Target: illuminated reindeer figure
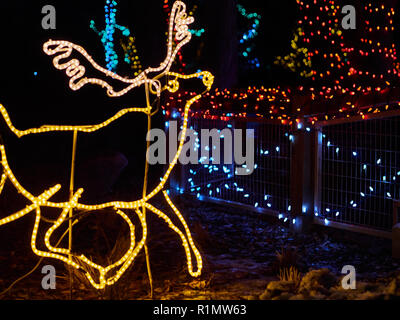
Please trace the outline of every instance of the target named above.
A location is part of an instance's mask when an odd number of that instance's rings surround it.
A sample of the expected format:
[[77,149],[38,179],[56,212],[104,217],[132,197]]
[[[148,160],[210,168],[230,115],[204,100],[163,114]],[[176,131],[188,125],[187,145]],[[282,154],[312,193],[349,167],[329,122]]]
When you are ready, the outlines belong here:
[[[16,220],[32,212],[36,212],[36,217],[31,239],[31,247],[35,254],[41,257],[58,259],[74,268],[84,270],[88,265],[98,271],[98,281],[87,271],[86,276],[92,285],[99,290],[116,283],[128,268],[146,244],[147,236],[146,209],[155,214],[166,222],[180,237],[186,254],[188,270],[192,277],[198,277],[202,270],[202,258],[194,243],[189,228],[181,214],[172,202],[164,188],[181,154],[186,137],[188,122],[189,109],[194,102],[200,99],[202,95],[198,95],[187,101],[184,109],[183,128],[179,146],[176,155],[156,188],[148,193],[145,186],[143,196],[140,200],[129,202],[116,201],[91,205],[78,202],[84,189],[75,191],[73,185],[73,173],[77,133],[91,133],[101,129],[129,113],[138,112],[146,114],[148,118],[149,129],[151,129],[151,118],[154,112],[150,103],[150,94],[156,95],[158,99],[165,90],[176,92],[179,88],[179,79],[201,78],[208,92],[213,84],[213,76],[208,72],[201,72],[190,75],[183,75],[170,72],[171,66],[179,50],[191,40],[191,34],[188,29],[188,25],[194,22],[194,18],[187,16],[185,3],[176,0],[171,13],[169,27],[169,33],[166,59],[161,63],[159,67],[147,69],[134,79],[127,79],[99,66],[87,53],[83,48],[67,41],[49,41],[44,44],[44,52],[50,56],[55,56],[53,63],[57,69],[66,71],[67,76],[71,78],[69,83],[71,90],[78,90],[87,84],[95,84],[107,89],[107,94],[111,97],[118,97],[124,95],[134,88],[144,85],[146,94],[147,107],[141,108],[130,108],[121,110],[114,116],[100,124],[84,126],[44,126],[21,131],[14,127],[5,108],[0,104],[0,111],[11,131],[20,138],[31,134],[44,134],[54,132],[73,132],[74,139],[73,163],[71,173],[70,197],[68,202],[59,203],[49,200],[62,188],[58,184],[37,196],[33,195],[23,187],[13,173],[8,162],[4,143],[0,141],[0,145],[2,174],[0,182],[0,194],[7,180],[31,203],[20,211],[0,220],[0,226]],[[70,237],[72,228],[72,210],[81,210],[95,212],[104,209],[113,209],[130,227],[130,247],[121,259],[108,266],[100,266],[83,255],[74,255],[71,251],[71,241],[69,249],[53,246],[51,242],[52,235],[64,222],[69,221]],[[62,64],[61,60],[67,60],[74,50],[81,55],[96,69],[107,76],[120,81],[128,86],[118,92],[106,81],[94,78],[85,77],[86,68],[75,58]],[[48,251],[42,251],[37,248],[37,237],[41,216],[41,208],[56,208],[62,210],[61,214],[51,227],[45,232],[44,243]],[[161,193],[183,226],[183,230],[179,229],[166,214],[149,203],[151,199]],[[135,237],[135,228],[126,211],[133,211],[138,215],[142,229],[142,239],[137,244]],[[197,268],[193,268],[192,253],[195,257]],[[160,81],[164,76],[167,80],[164,87]]]

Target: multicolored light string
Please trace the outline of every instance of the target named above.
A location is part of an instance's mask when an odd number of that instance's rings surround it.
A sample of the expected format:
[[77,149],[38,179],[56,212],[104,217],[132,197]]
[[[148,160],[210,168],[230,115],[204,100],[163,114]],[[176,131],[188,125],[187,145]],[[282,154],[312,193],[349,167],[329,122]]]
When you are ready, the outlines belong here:
[[124,51],[124,61],[130,65],[132,70],[134,71],[134,75],[137,76],[143,71],[143,67],[142,67],[140,59],[138,55],[138,51],[135,45],[135,38],[131,36],[128,37],[128,41],[126,44],[121,38],[120,40],[120,44]]
[[[192,109],[192,117],[220,121],[228,126],[236,119],[248,121],[255,119],[280,120],[282,124],[310,133],[319,122],[351,118],[354,121],[368,120],[378,113],[389,113],[400,109],[400,90],[394,85],[398,85],[399,69],[396,47],[389,35],[394,31],[394,9],[381,1],[377,3],[367,2],[360,7],[367,19],[358,25],[357,37],[341,28],[341,7],[337,0],[303,1],[297,0],[302,15],[291,44],[294,52],[287,57],[279,58],[278,63],[311,80],[307,85],[291,88],[280,88],[250,87],[245,90],[216,90],[205,95],[201,103],[196,103]],[[199,198],[206,197],[221,198],[221,193],[225,190],[235,193],[240,202],[263,208],[271,208],[280,212],[279,218],[288,223],[296,223],[295,217],[290,216],[291,206],[289,202],[286,210],[277,209],[276,200],[267,193],[265,202],[252,199],[252,192],[232,178],[232,170],[228,166],[200,165],[190,170],[187,182],[188,191]],[[400,169],[392,168],[390,173],[382,173],[376,184],[367,185],[342,204],[336,205],[323,205],[320,212],[312,212],[311,208],[303,207],[303,213],[312,213],[328,225],[331,220],[339,219],[344,213],[365,206],[371,196],[390,201],[400,193],[397,187],[400,176]],[[362,158],[362,150],[345,148],[324,134],[323,148],[328,149],[341,161],[350,157],[353,166],[356,166],[368,182],[368,172],[383,172],[386,163],[384,155],[377,155],[374,162]],[[167,117],[178,118],[183,111],[177,106],[177,102],[185,99],[188,93],[180,93],[167,98],[162,110]],[[210,184],[202,185],[197,182],[199,176],[210,180]],[[274,149],[270,146],[262,150],[268,157]],[[293,134],[289,131],[284,137],[293,142]],[[221,182],[212,182],[216,175],[221,176]],[[276,146],[276,150],[282,150],[282,146]],[[373,70],[377,65],[381,70]],[[199,142],[195,147],[200,148]]]
[[[197,37],[201,37],[205,32],[205,29],[203,28],[199,29],[189,29],[189,30],[192,34],[193,35]],[[189,10],[189,16],[194,16],[198,8],[197,4],[196,6],[195,4],[190,12]]]

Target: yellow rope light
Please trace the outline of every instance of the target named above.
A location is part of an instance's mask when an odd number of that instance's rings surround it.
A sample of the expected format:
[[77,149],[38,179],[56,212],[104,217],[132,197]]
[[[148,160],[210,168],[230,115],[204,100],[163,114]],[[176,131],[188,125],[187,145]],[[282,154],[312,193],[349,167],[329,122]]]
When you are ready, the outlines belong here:
[[1,194],[5,185],[6,180],[7,178],[6,174],[3,174],[1,178],[0,185],[0,194]]
[[[49,189],[38,196],[34,196],[21,185],[10,168],[7,158],[5,146],[0,143],[1,166],[3,170],[0,182],[0,195],[7,180],[16,188],[18,192],[30,202],[25,208],[7,217],[0,220],[0,226],[10,223],[34,211],[37,213],[31,239],[31,246],[34,253],[40,257],[57,259],[77,269],[84,270],[86,265],[98,271],[98,282],[88,271],[85,275],[95,289],[103,289],[114,284],[118,281],[133,262],[146,243],[148,233],[145,215],[141,212],[140,208],[146,208],[165,221],[171,229],[179,235],[186,254],[188,270],[193,277],[200,277],[203,264],[201,256],[195,245],[188,226],[182,215],[172,202],[164,188],[173,169],[177,163],[185,143],[188,124],[189,111],[192,104],[201,98],[203,94],[199,94],[186,102],[183,120],[182,134],[176,155],[156,188],[141,199],[131,202],[116,201],[93,205],[83,204],[78,201],[85,190],[79,188],[68,202],[53,202],[48,200],[61,189],[61,185],[57,185]],[[137,77],[133,79],[126,79],[99,66],[87,53],[83,48],[67,41],[55,41],[51,40],[45,43],[44,48],[45,53],[49,55],[61,54],[53,59],[53,64],[57,69],[64,70],[70,79],[70,86],[72,90],[78,90],[88,83],[99,85],[105,87],[109,96],[113,97],[122,96],[134,88],[146,84],[150,91],[160,97],[162,91],[176,92],[179,88],[179,79],[201,78],[207,92],[211,89],[214,79],[213,75],[206,71],[188,75],[169,72],[172,63],[181,47],[190,41],[191,34],[187,26],[195,20],[187,16],[185,3],[177,0],[173,7],[170,20],[167,59],[156,68],[148,68]],[[114,263],[104,267],[95,263],[84,255],[76,256],[67,249],[51,245],[51,238],[54,232],[66,221],[68,214],[71,210],[87,210],[93,212],[99,211],[105,209],[112,209],[128,224],[130,231],[130,247],[121,259]],[[46,125],[39,128],[33,128],[21,131],[14,126],[4,106],[0,105],[0,113],[3,117],[9,129],[19,138],[34,134],[43,134],[51,132],[75,132],[91,133],[104,128],[129,113],[136,112],[142,112],[151,115],[151,105],[144,108],[127,108],[120,111],[112,117],[98,125],[74,126]],[[77,51],[87,59],[95,69],[114,79],[130,85],[118,93],[107,82],[100,79],[83,77],[86,71],[77,59],[73,59],[61,65],[60,60],[69,58],[73,50]],[[41,208],[54,208],[62,210],[60,216],[46,232],[44,238],[44,243],[48,251],[42,251],[38,249],[36,244],[38,231],[41,219]],[[184,232],[174,225],[172,221],[165,213],[148,203],[154,196],[162,192],[168,204],[183,226]],[[139,218],[142,229],[142,240],[136,244],[135,237],[135,228],[130,217],[122,210],[134,210]],[[168,77],[167,85],[162,87],[159,79],[164,76]],[[193,271],[192,251],[196,259],[197,270]],[[151,79],[146,76],[154,72],[160,73],[155,77]],[[173,36],[174,32],[178,43],[175,48]]]
[[[198,270],[197,272],[193,272],[193,268],[189,267],[189,272],[193,277],[197,277],[201,274],[202,264],[202,259],[200,254],[194,243],[190,230],[185,220],[180,212],[173,203],[166,191],[163,191],[164,196],[166,200],[174,212],[178,217],[183,226],[184,226],[188,242],[195,255],[197,262]],[[188,261],[191,261],[190,251],[186,251],[187,255]]]
[[125,54],[125,60],[129,63],[131,64],[131,68],[134,72],[134,75],[137,76],[142,72],[142,66],[139,58],[137,49],[135,45],[135,38],[131,36],[127,38],[129,39],[128,40],[126,44],[121,38],[120,42]]
[[150,109],[146,108],[130,108],[124,109],[120,111],[115,115],[107,120],[101,123],[96,125],[76,126],[69,126],[47,125],[43,126],[39,128],[33,128],[26,130],[21,131],[15,128],[12,123],[8,114],[4,106],[0,104],[0,112],[9,128],[14,134],[20,138],[27,135],[34,134],[45,133],[57,131],[75,131],[87,133],[92,133],[106,127],[112,123],[125,115],[129,113],[135,112],[139,112],[148,113]]

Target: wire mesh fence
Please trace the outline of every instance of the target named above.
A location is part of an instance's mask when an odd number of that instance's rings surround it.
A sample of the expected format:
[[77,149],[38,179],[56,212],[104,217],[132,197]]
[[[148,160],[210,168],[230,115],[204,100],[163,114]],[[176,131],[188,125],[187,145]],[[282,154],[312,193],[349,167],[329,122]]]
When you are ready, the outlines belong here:
[[[190,128],[196,131],[198,138],[196,147],[203,148],[200,133],[202,129],[217,129],[221,131],[227,129],[231,131],[241,129],[245,137],[247,129],[254,130],[255,151],[254,170],[250,175],[237,175],[236,170],[238,166],[236,163],[228,164],[220,164],[204,163],[205,158],[200,158],[199,165],[191,165],[182,167],[185,172],[181,192],[189,193],[201,198],[205,197],[228,201],[266,209],[279,213],[290,211],[290,172],[291,150],[291,136],[289,132],[289,126],[273,123],[239,120],[234,120],[227,122],[220,120],[209,120],[201,118],[192,118],[190,124]],[[213,160],[211,149],[216,146],[210,146],[210,160]],[[250,174],[250,169],[243,166]],[[221,141],[226,140],[223,135]],[[220,152],[225,153],[222,147]]]
[[400,165],[400,115],[395,117],[358,121],[326,126],[322,128],[322,166],[321,170],[322,180],[321,201],[321,214],[333,221],[369,227],[376,229],[391,230],[393,223],[393,199],[399,199]]
[[[363,227],[386,232],[393,228],[393,200],[400,200],[400,114],[378,116],[368,120],[354,119],[338,122],[333,121],[317,124],[321,132],[321,138],[314,141],[321,146],[315,146],[314,150],[319,150],[317,168],[313,168],[313,162],[304,164],[313,172],[317,169],[320,182],[309,187],[313,190],[301,190],[305,194],[309,192],[317,195],[315,204],[315,219],[328,226],[330,222],[340,222],[351,228],[352,226]],[[279,215],[282,219],[299,216],[304,212],[290,212],[294,203],[292,184],[300,183],[298,188],[304,188],[299,181],[293,181],[293,162],[298,160],[292,150],[297,138],[292,136],[291,126],[271,121],[260,121],[249,119],[234,119],[229,121],[192,118],[189,127],[196,132],[196,147],[200,152],[204,145],[201,140],[201,129],[218,129],[219,133],[224,130],[247,129],[254,129],[254,144],[255,159],[254,172],[248,175],[235,175],[238,164],[217,164],[207,163],[205,156],[199,159],[199,164],[182,166],[178,190],[182,193],[189,193],[201,199],[216,199],[266,209]],[[211,145],[208,160],[213,160]],[[221,154],[227,146],[222,142]],[[311,135],[305,132],[305,136]]]

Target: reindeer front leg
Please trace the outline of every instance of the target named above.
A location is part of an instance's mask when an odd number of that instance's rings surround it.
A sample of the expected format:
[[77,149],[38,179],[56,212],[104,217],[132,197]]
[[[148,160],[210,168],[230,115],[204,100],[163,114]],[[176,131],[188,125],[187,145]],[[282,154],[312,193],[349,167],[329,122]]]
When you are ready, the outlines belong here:
[[188,262],[189,272],[193,277],[197,277],[200,276],[202,268],[202,259],[201,255],[194,242],[192,237],[191,232],[186,222],[181,213],[176,207],[168,195],[168,194],[164,189],[163,193],[164,197],[171,208],[180,221],[184,227],[186,234],[186,238],[188,243],[196,258],[197,264],[197,271],[193,273],[193,269],[191,270],[189,262],[190,256],[186,257],[188,258]]
[[[164,196],[169,205],[184,227],[185,231],[183,232],[179,229],[165,213],[149,204],[148,202],[143,205],[159,217],[165,221],[171,229],[177,233],[180,237],[186,254],[188,270],[189,274],[193,277],[199,277],[201,274],[203,263],[201,255],[194,243],[191,233],[187,224],[183,217],[177,208],[176,208],[167,194],[166,191],[163,191]],[[196,260],[197,270],[194,272],[192,257],[193,252]]]

